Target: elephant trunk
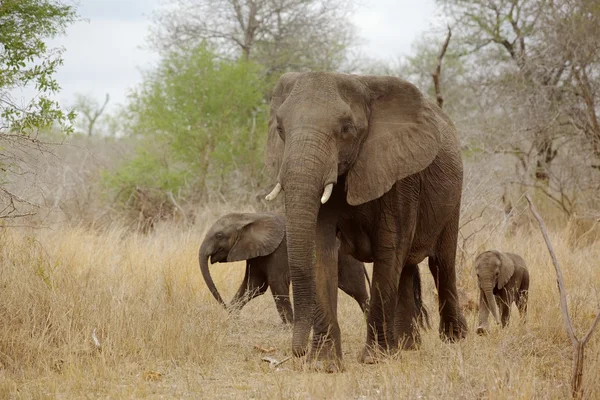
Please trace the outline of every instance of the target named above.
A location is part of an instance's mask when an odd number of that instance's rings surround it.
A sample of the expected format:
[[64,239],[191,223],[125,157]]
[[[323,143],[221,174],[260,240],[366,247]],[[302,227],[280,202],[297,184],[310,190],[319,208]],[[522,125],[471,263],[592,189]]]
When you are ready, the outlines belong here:
[[331,159],[331,153],[327,153],[328,146],[314,139],[305,138],[301,139],[291,140],[287,144],[286,153],[280,174],[285,196],[286,229],[288,257],[291,281],[293,286],[294,320],[292,343],[293,355],[300,356],[306,354],[310,332],[313,325],[316,305],[316,293],[315,272],[316,254],[315,239],[319,209],[325,187],[330,183],[334,183],[337,176],[337,162],[333,165],[335,169],[332,174]]
[[214,298],[224,307],[227,308],[227,306],[221,297],[214,283],[209,271],[208,262],[210,251],[207,247],[206,243],[203,243],[200,248],[199,255],[199,263],[201,272],[205,282]]
[[497,305],[494,297],[493,290],[493,283],[489,283],[481,287],[485,295],[484,298],[485,302],[488,308],[491,312],[497,324],[501,323],[500,322]]

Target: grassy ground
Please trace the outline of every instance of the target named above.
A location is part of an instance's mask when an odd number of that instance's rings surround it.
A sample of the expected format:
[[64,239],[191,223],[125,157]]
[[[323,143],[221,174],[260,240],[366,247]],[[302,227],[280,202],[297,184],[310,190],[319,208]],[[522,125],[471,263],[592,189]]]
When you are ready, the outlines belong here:
[[[356,302],[340,291],[339,319],[341,324],[346,372],[334,375],[304,371],[298,360],[290,360],[277,370],[270,369],[255,346],[277,349],[268,355],[280,360],[290,354],[291,331],[280,323],[270,292],[252,301],[238,316],[228,316],[206,289],[197,266],[197,251],[204,231],[217,216],[206,213],[192,230],[165,226],[146,236],[115,228],[101,234],[77,228],[62,227],[55,230],[30,230],[23,228],[0,230],[0,392],[1,398],[298,398],[302,399],[437,398],[567,398],[570,394],[571,348],[561,317],[554,272],[540,233],[517,232],[514,236],[490,241],[484,247],[508,250],[521,254],[529,264],[531,279],[528,324],[521,324],[516,309],[508,329],[494,329],[486,338],[473,335],[477,312],[466,313],[470,330],[468,339],[456,344],[444,344],[438,337],[434,285],[425,263],[422,267],[425,303],[433,316],[434,329],[423,333],[423,345],[419,351],[404,352],[377,365],[362,365],[355,361],[364,341],[366,326]],[[568,246],[566,231],[558,230],[551,234],[565,276],[571,315],[579,335],[588,329],[600,307],[600,245]],[[600,398],[600,331],[587,346],[583,384],[588,398]],[[214,265],[211,271],[225,299],[230,299],[242,279],[243,263]],[[476,283],[470,259],[459,267],[459,283],[466,296],[477,301]],[[94,330],[102,348],[98,351],[91,337]]]

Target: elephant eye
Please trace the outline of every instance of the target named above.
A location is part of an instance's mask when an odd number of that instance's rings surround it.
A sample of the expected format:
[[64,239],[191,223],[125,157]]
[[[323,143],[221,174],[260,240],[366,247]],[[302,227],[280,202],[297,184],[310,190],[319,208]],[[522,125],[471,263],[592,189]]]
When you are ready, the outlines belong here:
[[215,235],[216,239],[222,239],[224,237],[222,233],[218,233]]
[[284,132],[281,121],[279,117],[277,117],[276,120],[276,129],[281,139],[284,140]]
[[353,125],[352,122],[347,122],[342,125],[342,126],[340,130],[340,133],[343,139],[345,139],[349,137],[350,136],[354,136],[355,130]]

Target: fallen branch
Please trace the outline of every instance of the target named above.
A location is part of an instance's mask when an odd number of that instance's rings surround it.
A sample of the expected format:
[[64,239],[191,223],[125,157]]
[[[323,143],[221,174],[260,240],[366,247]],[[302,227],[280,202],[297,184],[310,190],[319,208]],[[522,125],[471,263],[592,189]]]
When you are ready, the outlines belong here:
[[269,365],[270,369],[278,369],[279,366],[292,358],[293,357],[289,356],[280,361],[274,358],[265,356],[261,358],[262,361],[269,362]]
[[538,222],[539,226],[552,259],[554,267],[556,272],[562,313],[564,322],[573,347],[573,365],[571,385],[572,387],[572,397],[581,399],[583,392],[581,385],[582,384],[584,353],[584,348],[598,324],[600,320],[600,312],[598,312],[594,321],[587,334],[580,341],[576,336],[568,312],[566,296],[566,291],[563,278],[557,258],[552,246],[546,230],[544,222],[538,213],[529,195],[525,195],[529,204],[531,212]]
[[437,66],[434,73],[431,74],[433,79],[436,96],[438,106],[441,108],[443,107],[443,103],[444,101],[441,92],[440,78],[441,72],[442,61],[444,57],[448,47],[451,36],[451,30],[448,25],[448,34],[443,45],[437,61]]

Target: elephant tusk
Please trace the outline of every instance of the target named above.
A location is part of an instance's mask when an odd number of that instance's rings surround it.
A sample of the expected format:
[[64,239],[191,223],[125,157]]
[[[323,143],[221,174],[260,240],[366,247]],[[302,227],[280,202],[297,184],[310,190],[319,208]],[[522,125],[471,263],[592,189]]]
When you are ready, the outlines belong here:
[[325,186],[321,199],[321,204],[325,204],[329,199],[332,193],[333,187],[333,183],[330,183]]
[[278,182],[274,188],[265,198],[265,200],[270,201],[274,200],[277,197],[280,192],[282,188],[281,184]]

